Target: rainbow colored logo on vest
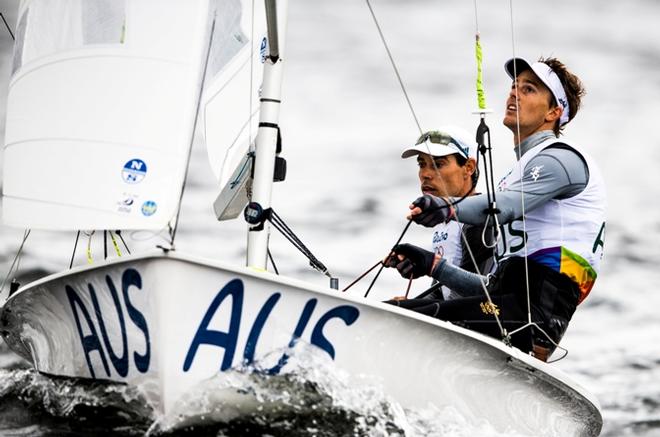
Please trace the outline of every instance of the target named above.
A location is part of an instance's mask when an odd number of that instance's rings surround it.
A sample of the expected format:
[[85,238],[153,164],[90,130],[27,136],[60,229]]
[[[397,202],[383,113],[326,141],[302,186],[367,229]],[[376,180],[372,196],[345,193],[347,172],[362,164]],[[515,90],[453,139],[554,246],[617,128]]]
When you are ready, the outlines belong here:
[[579,285],[580,295],[578,304],[582,302],[589,294],[595,282],[597,275],[596,271],[592,267],[586,260],[576,253],[564,247],[559,246],[543,249],[538,251],[529,256],[529,258],[554,270],[567,276]]

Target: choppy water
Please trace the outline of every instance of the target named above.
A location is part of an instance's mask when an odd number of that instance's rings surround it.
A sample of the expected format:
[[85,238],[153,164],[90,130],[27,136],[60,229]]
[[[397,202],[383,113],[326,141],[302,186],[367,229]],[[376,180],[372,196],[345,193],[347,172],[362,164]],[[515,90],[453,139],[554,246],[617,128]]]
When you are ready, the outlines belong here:
[[[605,257],[601,274],[589,299],[580,307],[562,344],[570,350],[567,358],[556,365],[595,394],[603,406],[605,436],[660,436],[660,293],[656,290],[660,279],[660,212],[659,193],[660,138],[654,134],[660,90],[659,2],[653,0],[557,2],[514,1],[515,53],[529,58],[553,54],[566,62],[584,81],[588,91],[582,111],[567,129],[567,136],[591,150],[605,174],[610,200]],[[291,2],[282,116],[285,153],[289,166],[288,182],[275,186],[274,207],[313,251],[345,285],[383,256],[402,230],[406,204],[417,195],[415,164],[398,158],[402,147],[417,137],[417,129],[409,113],[364,2],[347,0]],[[476,128],[473,56],[474,4],[464,0],[372,0],[424,130],[448,122]],[[348,387],[339,375],[330,371],[312,387],[286,377],[269,382],[254,380],[239,372],[235,376],[246,387],[257,387],[269,396],[270,383],[289,393],[291,402],[280,414],[212,424],[183,432],[189,435],[385,435],[498,436],[492,430],[469,423],[450,411],[405,411],[371,387]],[[98,386],[48,379],[34,373],[4,347],[0,350],[0,435],[142,435],[156,419],[137,394],[111,386]],[[244,223],[216,223],[210,206],[217,191],[202,148],[195,150],[177,240],[179,250],[235,262],[244,256]],[[509,0],[478,1],[487,99],[494,112],[488,119],[493,131],[496,175],[513,162],[510,134],[500,124],[504,99],[510,83],[501,66],[512,53]],[[34,231],[21,262],[22,280],[67,267],[74,236]],[[274,235],[271,247],[281,273],[319,283],[325,283],[284,240]],[[3,226],[0,230],[0,272],[6,273],[23,233]],[[394,273],[385,272],[372,298],[387,298],[405,286]],[[8,82],[10,51],[8,37],[0,30],[2,84]],[[17,5],[11,0],[2,0],[0,6],[10,22]],[[138,233],[129,242],[134,246],[154,246],[159,238],[138,242],[146,236]],[[407,239],[423,243],[429,236],[416,228]],[[0,87],[3,100],[7,85]]]

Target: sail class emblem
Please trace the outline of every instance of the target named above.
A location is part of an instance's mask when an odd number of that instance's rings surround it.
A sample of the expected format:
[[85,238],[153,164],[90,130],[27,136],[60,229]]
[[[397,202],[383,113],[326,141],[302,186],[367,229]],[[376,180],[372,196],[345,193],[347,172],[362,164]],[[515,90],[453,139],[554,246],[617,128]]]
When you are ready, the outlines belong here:
[[139,159],[134,159],[127,161],[122,170],[122,179],[127,183],[132,184],[136,184],[142,181],[146,175],[147,171],[147,166],[145,162]]
[[144,202],[141,208],[142,214],[145,216],[149,216],[153,215],[156,211],[157,210],[157,206],[156,202],[152,201],[148,201]]

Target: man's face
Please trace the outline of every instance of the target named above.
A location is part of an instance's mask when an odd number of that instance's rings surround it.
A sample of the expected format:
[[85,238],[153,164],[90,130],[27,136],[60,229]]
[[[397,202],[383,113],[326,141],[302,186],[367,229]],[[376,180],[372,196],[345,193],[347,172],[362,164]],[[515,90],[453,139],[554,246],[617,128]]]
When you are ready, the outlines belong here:
[[[509,128],[520,141],[538,131],[549,129],[551,130],[554,126],[556,118],[552,118],[551,114],[553,113],[550,103],[553,97],[550,91],[536,76],[532,70],[526,70],[519,74],[516,80],[513,84],[506,102],[505,115],[502,123]],[[516,81],[517,87],[518,102],[516,106]]]
[[[472,189],[471,178],[471,173],[470,169],[474,169],[473,160],[470,160],[463,166],[458,165],[455,154],[439,157],[432,157],[430,154],[420,153],[417,158],[422,193],[442,197],[460,197],[468,193]],[[433,163],[435,160],[435,168]]]

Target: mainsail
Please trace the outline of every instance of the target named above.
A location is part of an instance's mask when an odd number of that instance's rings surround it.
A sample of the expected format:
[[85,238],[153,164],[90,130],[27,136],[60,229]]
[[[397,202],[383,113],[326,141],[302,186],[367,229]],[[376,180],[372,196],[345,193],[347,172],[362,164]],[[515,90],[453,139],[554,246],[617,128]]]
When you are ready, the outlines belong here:
[[214,1],[208,0],[175,1],[171,0],[31,0],[20,4],[13,73],[9,88],[4,158],[3,219],[5,223],[21,227],[49,229],[161,229],[176,215],[185,174],[212,26]]

